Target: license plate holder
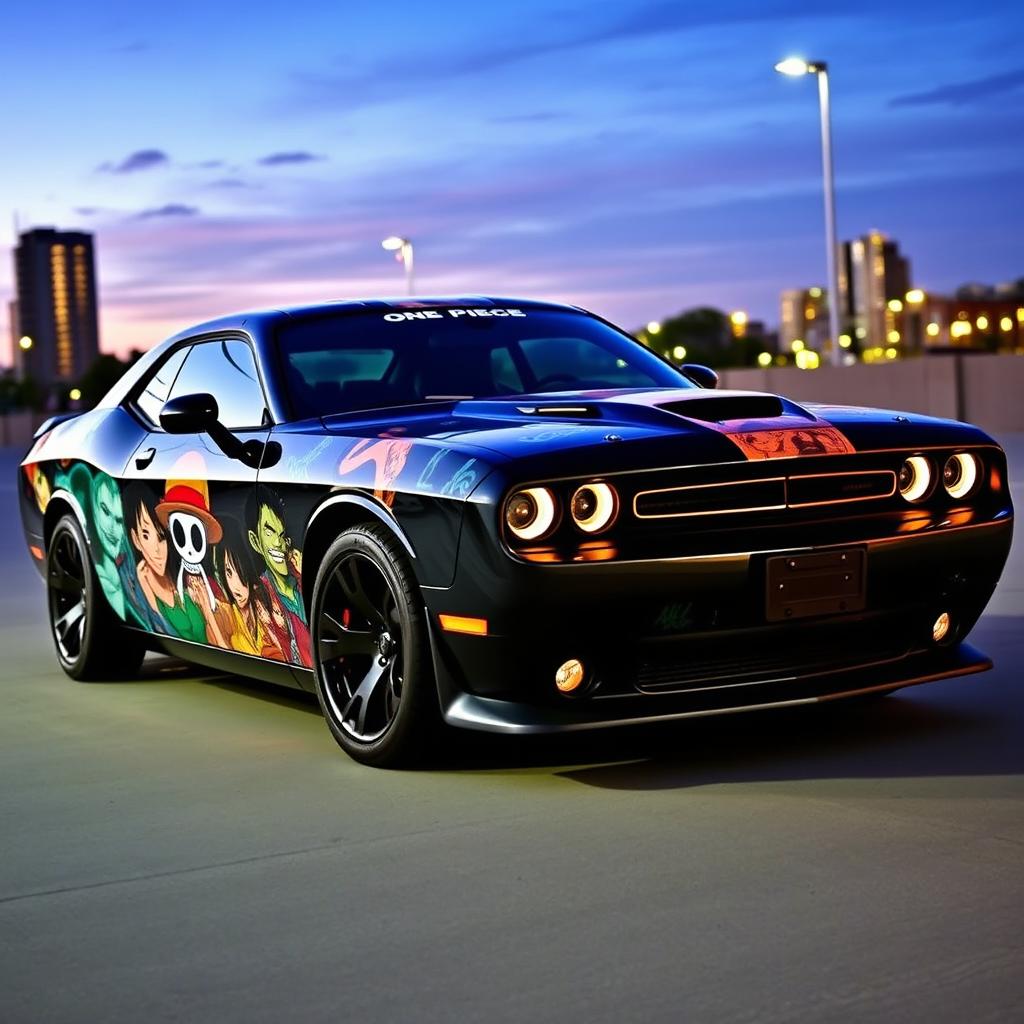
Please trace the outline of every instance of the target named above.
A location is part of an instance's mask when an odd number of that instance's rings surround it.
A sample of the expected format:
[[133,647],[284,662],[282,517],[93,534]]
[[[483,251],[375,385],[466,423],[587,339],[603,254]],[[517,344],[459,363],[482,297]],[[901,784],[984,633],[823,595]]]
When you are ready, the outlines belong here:
[[766,619],[771,622],[862,611],[866,606],[866,552],[862,547],[839,549],[770,557],[766,566]]

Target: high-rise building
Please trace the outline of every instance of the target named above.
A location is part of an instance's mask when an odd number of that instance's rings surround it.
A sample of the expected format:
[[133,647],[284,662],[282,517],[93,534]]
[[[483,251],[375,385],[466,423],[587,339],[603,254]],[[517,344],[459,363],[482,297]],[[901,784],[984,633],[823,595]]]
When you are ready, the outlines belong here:
[[780,351],[791,352],[806,348],[818,351],[822,350],[829,336],[827,291],[820,287],[784,291],[781,296],[781,314],[779,338]]
[[14,256],[18,322],[17,326],[20,364],[23,372],[44,386],[75,381],[98,355],[98,324],[93,240],[91,234],[80,232],[62,232],[52,228],[37,228],[21,234]]
[[898,244],[876,230],[858,239],[843,243],[840,255],[840,330],[856,337],[860,350],[897,345],[901,340],[891,304],[900,302],[911,288],[909,261],[899,253]]

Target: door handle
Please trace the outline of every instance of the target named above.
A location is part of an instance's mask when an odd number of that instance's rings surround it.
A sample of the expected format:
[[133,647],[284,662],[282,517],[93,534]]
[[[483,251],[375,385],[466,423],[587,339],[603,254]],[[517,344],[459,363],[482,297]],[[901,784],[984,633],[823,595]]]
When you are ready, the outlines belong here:
[[156,447],[151,447],[135,458],[135,464],[137,469],[144,470],[151,464],[156,454]]

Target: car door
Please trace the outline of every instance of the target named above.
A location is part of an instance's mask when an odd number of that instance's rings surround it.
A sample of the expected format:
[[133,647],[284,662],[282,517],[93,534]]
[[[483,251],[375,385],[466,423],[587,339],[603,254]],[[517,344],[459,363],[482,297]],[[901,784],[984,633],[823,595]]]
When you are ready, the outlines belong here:
[[245,526],[246,506],[254,496],[257,468],[223,452],[207,433],[168,433],[160,426],[160,412],[167,400],[205,393],[216,399],[219,423],[241,441],[266,442],[270,431],[267,405],[250,342],[242,337],[208,337],[189,342],[169,353],[137,390],[131,408],[149,429],[128,463],[121,488],[124,531],[130,563],[122,574],[136,615],[147,629],[174,639],[285,661],[287,657],[272,633],[272,610],[252,593],[259,587],[256,556]]

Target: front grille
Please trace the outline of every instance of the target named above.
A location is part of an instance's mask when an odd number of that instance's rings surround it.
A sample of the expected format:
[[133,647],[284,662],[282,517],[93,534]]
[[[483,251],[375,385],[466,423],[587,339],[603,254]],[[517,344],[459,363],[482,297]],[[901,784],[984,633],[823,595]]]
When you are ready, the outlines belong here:
[[634,512],[639,519],[649,519],[807,508],[817,506],[835,505],[890,498],[896,494],[896,472],[887,469],[779,476],[766,479],[690,485],[638,492],[634,499]]
[[691,486],[644,492],[636,496],[634,508],[638,518],[655,518],[778,509],[786,508],[785,478],[780,477],[774,479]]
[[896,473],[890,470],[879,470],[791,476],[786,480],[787,504],[792,508],[893,497],[896,491]]
[[719,686],[756,684],[845,669],[902,658],[910,652],[912,631],[903,622],[900,629],[886,628],[877,619],[866,623],[820,626],[814,629],[776,632],[761,639],[751,638],[739,645],[734,638],[706,636],[651,645],[638,656],[635,676],[637,689],[649,693],[697,690]]

